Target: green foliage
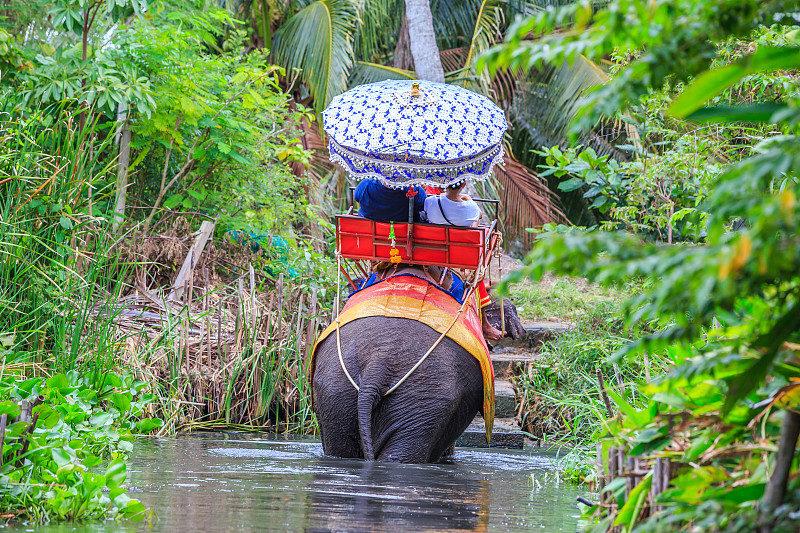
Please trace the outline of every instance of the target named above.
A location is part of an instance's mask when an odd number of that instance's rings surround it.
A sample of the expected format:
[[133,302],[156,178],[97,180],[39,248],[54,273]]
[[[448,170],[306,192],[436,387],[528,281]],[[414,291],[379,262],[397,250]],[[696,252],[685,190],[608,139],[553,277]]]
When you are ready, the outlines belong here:
[[707,138],[681,134],[668,150],[658,154],[647,154],[639,161],[621,163],[609,156],[598,156],[593,149],[571,148],[563,151],[556,147],[538,153],[546,159],[541,176],[552,175],[562,179],[558,186],[563,191],[581,190],[584,198],[592,201],[589,208],[596,209],[604,218],[601,223],[604,229],[625,229],[653,239],[670,243],[680,241],[700,242],[705,234],[706,213],[700,208],[708,193],[708,187],[720,171],[720,166],[714,162],[712,149],[707,145],[712,144]]
[[[699,3],[692,0],[641,2],[634,0],[619,0],[602,9],[594,10],[590,2],[578,2],[559,8],[545,10],[535,15],[519,19],[509,28],[504,43],[495,47],[481,58],[479,66],[493,70],[503,66],[526,69],[538,68],[545,64],[558,66],[565,62],[572,63],[582,56],[598,63],[611,54],[631,54],[636,58],[614,76],[609,83],[589,93],[574,125],[576,131],[583,131],[594,126],[601,116],[614,117],[619,112],[638,103],[640,98],[667,85],[686,81],[708,70],[717,55],[716,43],[725,41],[731,37],[747,37],[760,26],[781,23],[791,24],[794,2],[790,0],[775,0],[767,2],[752,0],[719,0]],[[531,34],[541,37],[537,40],[528,40]],[[565,26],[567,30],[555,32]]]
[[[593,93],[578,125],[633,104],[652,103],[653,91],[691,81],[668,110],[675,117],[699,121],[751,120],[768,136],[750,150],[746,144],[734,152],[734,162],[713,171],[689,190],[692,207],[690,215],[703,233],[703,245],[666,245],[649,243],[632,234],[559,229],[541,235],[523,270],[511,278],[540,277],[548,270],[611,285],[633,278],[652,280],[647,288],[621,305],[629,329],[645,323],[656,329],[619,349],[611,360],[636,361],[644,354],[665,353],[672,369],[640,390],[639,403],[608,391],[623,416],[604,422],[602,446],[605,460],[610,446],[624,446],[629,454],[651,459],[665,456],[681,468],[656,503],[664,508],[636,527],[636,531],[679,531],[689,527],[713,531],[752,531],[766,524],[778,531],[796,530],[795,498],[774,509],[760,503],[775,464],[772,454],[786,409],[797,409],[795,380],[800,376],[800,312],[800,280],[796,266],[800,260],[800,222],[796,208],[800,187],[800,143],[797,136],[798,89],[796,72],[800,67],[797,45],[785,28],[759,28],[754,37],[779,34],[778,43],[740,47],[735,38],[746,38],[759,22],[781,22],[793,16],[796,4],[788,2],[631,2],[619,0],[594,13],[582,5],[553,11],[519,22],[517,35],[493,51],[492,60],[524,66],[544,61],[559,62],[581,52],[591,58],[615,49],[634,56],[607,86]],[[608,521],[634,529],[643,500],[633,492],[626,498],[621,479],[606,487],[619,500],[620,512]],[[644,167],[629,189],[656,163],[656,175],[670,177],[687,171],[680,163],[697,148],[684,146],[681,152],[643,159]],[[528,31],[548,31],[561,24],[575,25],[537,41],[521,42]],[[797,497],[797,477],[789,483],[789,499]],[[610,522],[602,521],[596,529],[603,530]],[[568,165],[551,165],[563,172]]]
[[275,54],[278,62],[291,72],[296,68],[301,69],[300,76],[309,86],[317,110],[321,112],[328,104],[333,97],[347,89],[347,83],[353,63],[353,40],[359,20],[357,4],[351,0],[318,0],[308,4],[286,21],[275,34],[276,49]]
[[[34,522],[43,522],[49,519],[122,518],[140,520],[146,517],[147,511],[140,502],[129,497],[122,486],[126,478],[125,458],[132,449],[134,434],[148,433],[161,425],[162,420],[146,417],[146,408],[153,400],[153,395],[144,392],[147,385],[128,376],[119,376],[112,373],[80,375],[75,371],[44,378],[25,379],[15,372],[15,364],[9,361],[0,374],[0,413],[6,414],[9,420],[0,465],[0,503],[5,512],[15,513]],[[39,416],[35,428],[30,432],[28,422],[11,420],[20,414],[21,400],[33,400],[38,397],[43,398],[43,403],[32,410]]]

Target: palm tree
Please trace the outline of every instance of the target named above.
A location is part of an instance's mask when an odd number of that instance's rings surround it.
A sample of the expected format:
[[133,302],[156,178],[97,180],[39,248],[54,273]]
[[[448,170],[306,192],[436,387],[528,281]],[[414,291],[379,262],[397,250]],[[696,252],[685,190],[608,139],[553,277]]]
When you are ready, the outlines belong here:
[[[438,79],[435,62],[415,50],[416,43],[424,46],[426,52],[439,51],[439,61],[445,80],[490,96],[504,109],[511,126],[506,141],[506,166],[496,169],[494,181],[483,184],[480,192],[501,199],[506,204],[505,223],[506,235],[528,245],[532,235],[523,229],[566,218],[559,205],[555,184],[549,184],[534,172],[540,162],[534,151],[543,146],[566,145],[565,128],[577,109],[577,100],[585,89],[605,81],[605,74],[593,64],[579,59],[573,66],[527,73],[502,71],[493,79],[476,69],[478,56],[503,38],[506,22],[519,14],[529,14],[539,8],[534,0],[319,0],[238,0],[234,8],[240,17],[252,24],[255,46],[266,40],[261,35],[272,35],[274,61],[287,69],[288,87],[299,101],[321,112],[334,96],[355,85],[388,79]],[[561,198],[567,216],[575,222],[586,222],[591,216],[580,194],[572,193]],[[613,151],[613,144],[605,141],[610,129],[605,125],[605,131],[587,132],[581,141],[605,153]],[[312,139],[318,129],[309,124],[305,146],[324,146],[320,139]],[[269,31],[263,30],[265,4],[271,17]],[[319,157],[313,166],[323,178],[324,157]],[[621,129],[613,126],[609,132],[613,138]]]
[[405,0],[407,28],[408,34],[415,36],[408,41],[417,76],[421,79],[441,83],[445,82],[444,73],[434,32],[432,16],[428,0]]

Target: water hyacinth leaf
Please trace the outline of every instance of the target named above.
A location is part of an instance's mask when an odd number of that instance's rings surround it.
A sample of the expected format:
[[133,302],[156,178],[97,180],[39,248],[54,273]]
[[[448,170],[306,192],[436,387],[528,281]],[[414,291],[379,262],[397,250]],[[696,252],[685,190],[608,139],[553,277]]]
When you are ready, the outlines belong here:
[[149,434],[153,430],[157,428],[162,426],[163,422],[160,418],[144,418],[139,421],[138,427],[139,433],[144,434]]
[[10,400],[5,401],[0,401],[0,415],[6,414],[8,419],[11,419],[19,415],[22,408],[14,402]]
[[83,475],[83,493],[85,497],[90,498],[99,493],[106,484],[106,480],[105,476],[87,471]]
[[68,379],[66,375],[62,374],[57,374],[49,378],[48,378],[46,383],[49,388],[54,389],[63,394],[70,392],[73,388],[70,384]]
[[51,429],[60,421],[60,414],[53,408],[46,404],[37,405],[33,410],[34,413],[39,413],[39,419],[38,417],[37,427],[41,427]]
[[114,393],[111,398],[111,401],[115,408],[122,414],[126,413],[130,410],[131,404],[131,395],[128,393]]
[[60,468],[66,465],[71,463],[72,456],[65,451],[64,448],[51,448],[51,455],[53,460]]
[[111,489],[119,488],[125,481],[127,474],[126,466],[123,460],[119,459],[114,459],[109,464],[106,470],[105,479],[106,479],[105,484]]
[[123,510],[123,516],[133,521],[143,520],[147,515],[145,506],[137,500],[130,500]]
[[101,464],[102,460],[100,457],[93,455],[88,455],[82,458],[82,462],[83,466],[88,468],[92,468],[97,466]]
[[91,416],[89,420],[90,424],[95,427],[100,428],[109,425],[113,422],[114,418],[110,413],[106,412],[102,412]]

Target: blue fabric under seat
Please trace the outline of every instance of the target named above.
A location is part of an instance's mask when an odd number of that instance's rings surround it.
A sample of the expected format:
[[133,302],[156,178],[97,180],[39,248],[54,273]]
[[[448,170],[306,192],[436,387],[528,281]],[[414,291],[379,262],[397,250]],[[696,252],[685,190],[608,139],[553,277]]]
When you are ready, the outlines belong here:
[[387,281],[389,279],[404,276],[414,277],[430,283],[434,287],[446,293],[455,299],[458,303],[463,304],[464,292],[464,284],[462,279],[454,273],[451,272],[453,280],[450,290],[444,288],[426,278],[410,273],[406,273],[396,274],[383,279],[378,279],[376,273],[372,273],[369,278],[362,280],[356,289],[349,294],[348,297],[375,284]]

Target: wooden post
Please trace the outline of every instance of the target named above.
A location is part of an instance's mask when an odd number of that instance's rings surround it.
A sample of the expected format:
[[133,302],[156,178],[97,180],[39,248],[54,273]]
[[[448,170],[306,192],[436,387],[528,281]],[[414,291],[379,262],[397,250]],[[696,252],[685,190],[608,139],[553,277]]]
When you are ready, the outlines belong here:
[[614,418],[614,413],[612,409],[610,400],[606,391],[602,371],[600,368],[597,368],[596,373],[601,396],[605,405],[609,418]]
[[222,364],[224,365],[225,361],[224,355],[222,349],[222,323],[223,303],[223,299],[221,293],[218,305],[217,330],[216,334],[217,340],[217,344],[218,356]]
[[596,444],[596,459],[597,465],[596,469],[597,485],[597,492],[601,494],[605,485],[605,475],[603,462],[602,457],[602,443],[598,441]]
[[29,447],[30,441],[29,437],[33,432],[38,421],[39,413],[37,412],[33,414],[32,419],[28,428],[24,431],[22,435],[25,439],[23,446],[18,457],[17,467],[22,466],[24,460],[23,457],[27,452]]
[[303,313],[303,309],[305,294],[301,292],[300,297],[299,303],[297,311],[297,322],[295,328],[295,336],[296,334],[295,343],[295,354],[298,359],[302,360],[302,355],[300,352],[301,337],[302,335],[304,318]]
[[25,422],[29,422],[31,419],[31,413],[32,407],[30,402],[24,399],[21,403],[20,415],[14,419],[12,423],[15,423],[20,421]]
[[250,319],[251,323],[251,327],[255,330],[256,322],[256,304],[255,293],[256,289],[255,282],[255,275],[253,267],[251,263],[248,263],[249,273],[250,297],[250,312],[251,314]]
[[283,303],[283,286],[284,274],[280,273],[278,277],[277,286],[277,290],[278,298],[277,302],[278,320],[278,327],[280,330],[280,324],[282,319]]
[[314,343],[316,332],[317,295],[317,290],[315,287],[312,291],[311,301],[309,313],[309,320],[306,329],[305,339],[306,343],[306,361],[310,360],[311,352]]
[[198,235],[185,260],[176,278],[167,300],[173,300],[181,298],[186,282],[198,262],[202,252],[213,232],[215,225],[215,221],[204,221],[201,225]]

